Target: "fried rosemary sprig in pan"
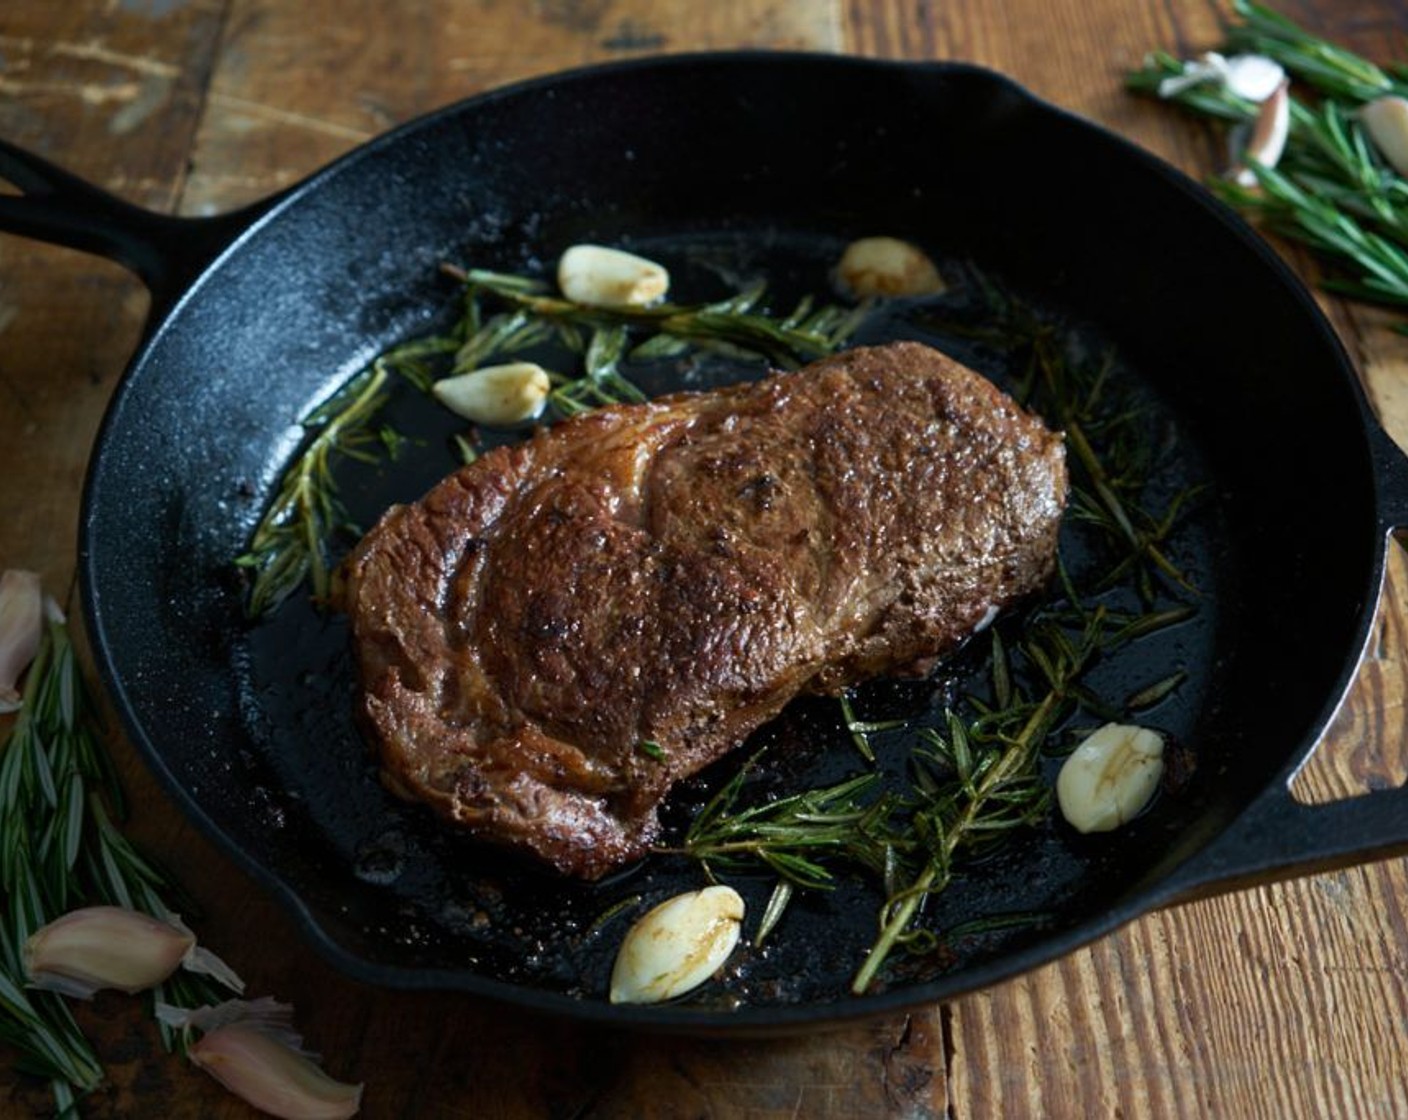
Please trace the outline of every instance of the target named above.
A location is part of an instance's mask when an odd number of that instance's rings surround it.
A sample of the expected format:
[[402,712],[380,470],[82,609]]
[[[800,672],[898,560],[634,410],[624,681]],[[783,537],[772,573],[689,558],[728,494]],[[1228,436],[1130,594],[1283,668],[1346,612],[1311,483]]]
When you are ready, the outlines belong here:
[[[1052,795],[1038,768],[1051,731],[1080,706],[1103,708],[1081,685],[1082,674],[1094,658],[1152,631],[1097,606],[1090,610],[1040,616],[1028,629],[1016,652],[1025,675],[1036,679],[1030,693],[1021,690],[997,631],[992,633],[991,703],[969,697],[966,716],[950,710],[943,730],[921,729],[912,743],[910,780],[903,792],[887,791],[879,774],[868,773],[828,786],[740,808],[741,792],[756,761],[746,764],[695,817],[679,850],[699,860],[709,876],[763,865],[780,877],[758,938],[773,929],[794,890],[831,890],[840,871],[865,873],[883,883],[886,894],[877,935],[851,985],[858,995],[870,987],[897,946],[933,942],[934,934],[915,925],[924,902],[949,886],[960,854],[976,855],[1045,817]],[[1184,619],[1185,611],[1158,615],[1158,626]]]
[[810,299],[804,299],[792,313],[780,319],[759,310],[767,288],[762,282],[724,300],[695,304],[659,303],[643,306],[605,308],[578,304],[553,293],[547,284],[515,275],[442,264],[441,271],[475,291],[492,293],[509,304],[564,329],[617,327],[645,332],[646,337],[629,355],[636,360],[677,356],[692,346],[720,346],[765,359],[781,368],[791,368],[834,352],[850,335],[869,312],[870,304],[863,302],[847,309],[829,305],[816,309]]
[[[759,937],[773,930],[797,890],[830,889],[842,872],[869,877],[883,890],[877,933],[852,983],[857,994],[874,985],[897,947],[923,949],[937,938],[920,920],[926,903],[949,886],[962,859],[973,857],[1046,817],[1052,796],[1040,770],[1055,733],[1082,712],[1103,722],[1168,697],[1185,678],[1175,670],[1117,702],[1094,693],[1084,676],[1096,660],[1192,616],[1193,580],[1170,556],[1169,541],[1195,491],[1177,493],[1158,513],[1145,508],[1145,488],[1156,466],[1141,405],[1124,391],[1112,360],[1086,361],[1076,340],[974,273],[982,323],[976,330],[932,316],[922,326],[951,335],[965,333],[1001,350],[1021,381],[1016,395],[1071,434],[1072,526],[1083,541],[1099,542],[1095,562],[1085,563],[1079,588],[1059,558],[1053,599],[1033,614],[1008,644],[1001,629],[990,630],[986,688],[953,706],[940,728],[919,729],[910,735],[909,769],[897,786],[873,773],[764,804],[748,804],[740,774],[700,813],[681,845],[713,874],[767,866],[779,875]],[[845,726],[865,762],[874,763],[867,732],[882,726],[859,721],[848,702],[841,703]],[[982,928],[1003,927],[1001,915]],[[1115,607],[1122,597],[1136,605]]]
[[[674,359],[701,348],[718,349],[790,368],[838,350],[870,310],[870,304],[817,306],[807,297],[784,317],[774,317],[761,309],[766,290],[761,283],[721,300],[691,305],[657,304],[646,307],[599,308],[573,302],[553,293],[547,283],[525,276],[443,264],[440,272],[463,285],[461,315],[448,332],[421,337],[389,350],[301,421],[310,438],[282,475],[274,499],[254,529],[246,552],[234,561],[252,574],[246,609],[251,618],[264,617],[306,582],[320,601],[329,594],[335,538],[355,532],[339,494],[335,471],[338,458],[371,459],[377,454],[378,434],[385,445],[405,442],[395,433],[374,431],[373,422],[390,395],[392,373],[428,393],[437,380],[478,369],[493,357],[512,357],[552,343],[578,358],[578,371],[556,375],[550,401],[560,416],[607,404],[644,401],[645,395],[621,372],[622,363]],[[462,438],[456,441],[461,462],[473,459],[473,447]]]

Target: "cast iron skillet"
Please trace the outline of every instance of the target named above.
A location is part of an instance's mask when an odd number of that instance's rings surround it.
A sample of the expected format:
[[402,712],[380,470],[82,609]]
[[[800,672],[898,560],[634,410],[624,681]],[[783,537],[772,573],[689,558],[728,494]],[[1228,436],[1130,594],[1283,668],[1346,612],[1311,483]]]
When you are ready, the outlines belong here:
[[[319,949],[357,979],[394,986],[455,989],[603,1022],[698,1031],[787,1029],[900,1010],[974,988],[1056,957],[1153,908],[1244,882],[1408,851],[1408,793],[1397,788],[1318,808],[1297,804],[1286,788],[1336,710],[1367,638],[1390,532],[1408,522],[1408,465],[1371,416],[1349,360],[1300,284],[1256,236],[1196,185],[1123,141],[1037,101],[1006,79],[964,65],[887,63],[808,55],[729,54],[627,63],[526,83],[449,107],[377,139],[265,205],[209,221],[165,218],[129,207],[14,147],[0,148],[0,170],[23,194],[0,198],[0,228],[105,254],[135,268],[155,296],[148,336],[115,394],[93,454],[82,511],[81,580],[99,668],[134,741],[191,817],[290,908]],[[383,794],[350,724],[351,684],[341,622],[295,603],[263,627],[243,620],[236,556],[302,432],[293,421],[385,346],[424,329],[450,293],[434,266],[443,259],[511,269],[545,269],[564,246],[583,239],[628,244],[668,258],[700,292],[719,279],[708,263],[775,272],[783,286],[817,272],[846,239],[880,231],[910,239],[1094,330],[1115,347],[1206,499],[1177,546],[1202,591],[1197,621],[1154,645],[1154,661],[1187,669],[1187,684],[1149,716],[1197,759],[1192,778],[1116,839],[1083,840],[1055,821],[959,880],[928,918],[948,931],[977,914],[1019,915],[1010,929],[952,938],[939,953],[898,963],[883,986],[859,998],[844,989],[874,928],[875,899],[851,887],[797,904],[767,949],[740,953],[725,981],[676,1006],[612,1007],[601,995],[623,918],[593,924],[620,898],[652,899],[700,882],[691,866],[660,858],[595,888],[565,885],[460,840]],[[800,704],[769,731],[784,772],[801,783],[854,766],[832,707]],[[411,462],[348,477],[350,499],[361,518],[427,487],[451,462],[412,455]],[[934,698],[913,686],[879,686],[865,703],[923,710]],[[756,914],[769,883],[744,878],[742,888]],[[1137,660],[1110,669],[1132,687],[1145,670]],[[962,355],[1004,376],[980,349]]]

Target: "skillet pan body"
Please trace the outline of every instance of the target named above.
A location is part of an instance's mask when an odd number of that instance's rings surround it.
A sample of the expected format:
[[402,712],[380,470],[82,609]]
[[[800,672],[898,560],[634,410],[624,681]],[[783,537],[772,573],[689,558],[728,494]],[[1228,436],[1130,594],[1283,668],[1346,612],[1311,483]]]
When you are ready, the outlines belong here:
[[[399,986],[451,988],[601,1021],[701,1031],[772,1030],[825,1024],[936,1000],[1045,961],[1190,888],[1185,869],[1308,754],[1339,702],[1361,649],[1381,579],[1385,529],[1375,472],[1376,432],[1350,365],[1303,289],[1248,230],[1173,170],[984,71],[794,55],[689,57],[591,70],[488,94],[413,123],[357,151],[278,200],[227,247],[157,323],[117,393],[100,435],[85,495],[81,566],[86,608],[101,668],[134,739],[189,813],[298,914],[314,943],[356,978]],[[723,993],[668,1008],[611,1007],[602,999],[611,953],[594,924],[616,899],[660,896],[700,884],[697,869],[663,859],[594,888],[566,886],[449,835],[383,792],[351,722],[353,685],[342,623],[295,602],[262,627],[245,621],[237,556],[303,434],[295,421],[388,345],[427,329],[453,294],[435,268],[443,260],[546,274],[563,246],[597,240],[710,264],[695,277],[702,290],[722,266],[767,269],[800,286],[849,238],[880,232],[913,240],[946,260],[969,262],[1043,306],[1097,327],[1159,410],[1210,501],[1185,549],[1202,591],[1198,621],[1159,653],[1191,681],[1162,717],[1197,755],[1195,778],[1116,844],[1085,844],[1051,824],[981,875],[986,904],[1042,917],[1007,934],[975,938],[943,961],[896,972],[878,992],[854,998],[844,988],[875,925],[874,901],[848,887],[799,905],[773,946],[748,958]],[[357,474],[348,501],[364,524],[389,502],[414,498],[454,464],[432,457]],[[787,741],[835,738],[834,717],[802,705],[771,734]],[[790,761],[800,780],[827,773],[825,756]],[[767,881],[743,884],[751,906],[763,905]],[[950,925],[972,915],[956,901]]]

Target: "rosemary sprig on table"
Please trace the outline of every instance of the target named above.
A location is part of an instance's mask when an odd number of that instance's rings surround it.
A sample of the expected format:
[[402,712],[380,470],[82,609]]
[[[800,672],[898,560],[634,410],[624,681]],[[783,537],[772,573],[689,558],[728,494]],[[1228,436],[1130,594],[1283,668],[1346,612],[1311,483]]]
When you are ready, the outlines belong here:
[[[819,307],[808,297],[783,317],[765,311],[766,286],[760,283],[720,300],[690,305],[667,303],[628,308],[601,308],[575,303],[555,294],[545,282],[526,276],[442,264],[441,272],[461,284],[461,315],[447,331],[415,339],[387,352],[301,421],[309,440],[284,472],[275,497],[252,533],[248,549],[235,563],[253,573],[246,609],[256,619],[269,613],[306,582],[317,600],[329,595],[334,543],[339,534],[355,533],[340,496],[334,468],[339,457],[374,459],[378,443],[404,443],[393,433],[375,431],[372,424],[388,398],[393,374],[428,393],[436,380],[552,345],[575,367],[571,373],[556,373],[549,400],[556,416],[566,416],[602,405],[642,401],[646,398],[623,371],[623,365],[678,359],[698,350],[715,350],[789,369],[837,350],[870,310],[867,304]],[[457,458],[469,462],[475,454],[471,440],[456,439]]]
[[[1335,271],[1325,286],[1354,298],[1394,306],[1408,306],[1408,183],[1378,154],[1354,112],[1363,104],[1382,96],[1408,96],[1408,84],[1368,60],[1302,30],[1289,19],[1258,4],[1237,0],[1233,8],[1240,21],[1227,26],[1224,54],[1253,53],[1272,59],[1317,92],[1318,104],[1290,97],[1290,128],[1285,150],[1275,169],[1248,160],[1257,185],[1248,187],[1229,177],[1215,176],[1210,185],[1226,200],[1290,242],[1303,244]],[[1162,96],[1195,113],[1243,126],[1257,117],[1258,105],[1237,96],[1220,83],[1199,83],[1168,94],[1165,82],[1185,74],[1185,63],[1163,52],[1154,52],[1126,79],[1130,89],[1143,95]]]
[[[21,709],[0,747],[0,887],[4,900],[0,929],[0,1038],[19,1055],[18,1070],[50,1080],[58,1113],[65,1113],[103,1080],[102,1067],[63,999],[52,992],[27,989],[21,950],[30,933],[77,906],[107,904],[142,910],[164,919],[170,909],[164,897],[177,894],[172,883],[131,845],[116,826],[126,811],[115,772],[96,735],[91,706],[64,622],[51,620],[36,659],[28,670]],[[222,999],[219,987],[198,975],[175,976],[155,992],[155,999],[178,1006],[193,1006]],[[181,1041],[162,1027],[167,1048],[177,1048]]]
[[1241,21],[1227,26],[1227,49],[1234,53],[1258,54],[1276,60],[1289,72],[1308,81],[1323,92],[1349,101],[1362,102],[1384,95],[1408,96],[1408,85],[1368,60],[1325,40],[1309,34],[1287,17],[1251,0],[1234,0],[1234,11]]

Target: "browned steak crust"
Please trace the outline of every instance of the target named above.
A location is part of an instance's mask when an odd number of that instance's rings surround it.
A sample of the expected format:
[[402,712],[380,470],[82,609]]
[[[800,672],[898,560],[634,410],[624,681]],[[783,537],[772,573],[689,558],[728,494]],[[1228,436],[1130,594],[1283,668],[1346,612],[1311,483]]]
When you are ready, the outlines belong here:
[[[950,652],[991,615],[1044,583],[1052,569],[1067,484],[1062,440],[986,380],[931,348],[901,343],[852,351],[761,382],[585,414],[486,455],[446,479],[415,504],[391,508],[345,563],[343,593],[361,673],[360,713],[393,791],[423,801],[483,838],[531,852],[566,873],[591,879],[643,854],[657,833],[657,808],[673,784],[727,752],[801,692],[828,692]],[[660,744],[663,759],[640,748],[645,740]]]

